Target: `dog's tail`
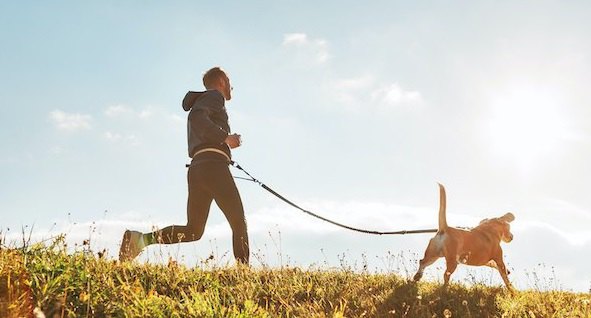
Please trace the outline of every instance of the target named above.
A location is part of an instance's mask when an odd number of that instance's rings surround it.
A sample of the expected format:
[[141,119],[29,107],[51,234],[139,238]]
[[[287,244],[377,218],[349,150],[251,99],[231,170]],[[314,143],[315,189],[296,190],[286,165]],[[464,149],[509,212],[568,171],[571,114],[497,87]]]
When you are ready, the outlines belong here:
[[448,227],[446,219],[446,195],[444,186],[442,184],[438,183],[440,192],[440,197],[439,218],[439,229],[438,227],[439,232],[441,232],[445,231]]

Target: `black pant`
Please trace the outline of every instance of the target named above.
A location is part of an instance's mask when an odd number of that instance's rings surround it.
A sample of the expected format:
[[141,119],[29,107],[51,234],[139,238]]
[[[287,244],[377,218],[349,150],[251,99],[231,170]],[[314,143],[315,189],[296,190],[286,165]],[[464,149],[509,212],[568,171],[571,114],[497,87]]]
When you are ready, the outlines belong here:
[[238,190],[229,169],[228,163],[220,160],[212,160],[201,162],[195,162],[188,168],[188,186],[189,190],[187,208],[187,226],[174,225],[167,227],[155,233],[159,243],[169,244],[181,242],[189,242],[199,240],[203,235],[211,204],[214,199],[217,205],[221,209],[229,223],[233,233],[233,250],[235,258],[240,262],[248,264],[249,260],[249,250],[247,230],[243,206]]

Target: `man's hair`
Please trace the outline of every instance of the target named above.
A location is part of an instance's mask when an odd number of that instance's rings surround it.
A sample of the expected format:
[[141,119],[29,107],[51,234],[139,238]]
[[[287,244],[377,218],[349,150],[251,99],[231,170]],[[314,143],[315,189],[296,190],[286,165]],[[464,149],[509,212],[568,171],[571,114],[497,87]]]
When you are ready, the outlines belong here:
[[210,89],[213,84],[218,80],[224,76],[226,76],[226,74],[224,70],[219,67],[216,66],[208,70],[203,76],[203,83],[206,89]]

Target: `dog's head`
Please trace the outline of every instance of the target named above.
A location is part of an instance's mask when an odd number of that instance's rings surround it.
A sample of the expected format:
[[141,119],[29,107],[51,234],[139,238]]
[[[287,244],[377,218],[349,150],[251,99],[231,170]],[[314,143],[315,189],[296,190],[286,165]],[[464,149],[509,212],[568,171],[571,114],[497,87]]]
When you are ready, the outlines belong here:
[[480,222],[479,226],[484,226],[492,228],[495,232],[499,233],[501,240],[508,243],[513,240],[513,235],[510,231],[510,225],[509,223],[515,220],[515,216],[509,212],[502,216],[497,218],[485,219]]

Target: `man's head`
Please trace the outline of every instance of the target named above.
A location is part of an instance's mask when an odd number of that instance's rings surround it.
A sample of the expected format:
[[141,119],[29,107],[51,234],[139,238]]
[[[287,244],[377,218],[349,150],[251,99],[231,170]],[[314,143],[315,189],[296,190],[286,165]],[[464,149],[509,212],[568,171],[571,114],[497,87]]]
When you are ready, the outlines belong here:
[[219,91],[223,95],[226,100],[231,100],[231,95],[232,87],[231,87],[229,78],[224,70],[219,67],[213,67],[206,72],[203,76],[203,83],[206,89],[211,90],[209,89],[214,89]]

